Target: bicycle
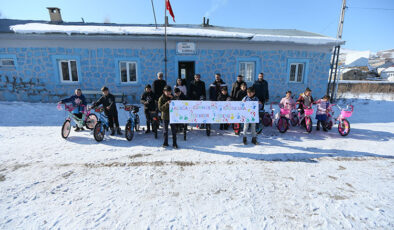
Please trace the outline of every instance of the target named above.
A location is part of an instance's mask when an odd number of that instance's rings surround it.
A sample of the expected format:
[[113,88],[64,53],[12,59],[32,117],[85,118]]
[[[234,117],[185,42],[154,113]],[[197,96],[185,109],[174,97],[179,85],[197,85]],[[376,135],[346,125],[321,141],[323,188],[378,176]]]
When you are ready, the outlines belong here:
[[140,107],[135,105],[126,105],[126,104],[122,107],[119,108],[122,109],[123,109],[128,112],[129,116],[125,128],[125,136],[128,141],[130,141],[133,139],[134,135],[134,130],[137,131],[139,131],[139,126],[140,122],[138,113]]
[[[76,125],[77,127],[81,128],[85,125],[87,129],[92,130],[96,124],[97,122],[97,117],[95,114],[91,114],[89,109],[88,111],[84,105],[84,109],[82,113],[82,118],[77,117],[72,111],[74,111],[75,107],[71,106],[73,105],[64,104],[64,110],[68,112],[67,116],[62,126],[61,132],[62,138],[67,139],[70,133],[71,129],[71,122],[73,121]],[[58,104],[57,108],[59,109],[57,110],[61,110],[61,104]]]
[[154,111],[150,111],[150,115],[152,128],[152,131],[154,134],[155,139],[159,138],[158,137],[158,130],[160,126],[160,120],[158,112]]
[[108,117],[103,114],[104,108],[102,107],[97,107],[99,108],[95,108],[95,112],[99,113],[99,117],[98,121],[95,126],[93,132],[94,137],[97,142],[101,142],[104,138],[105,134],[105,132],[108,132],[109,128]]
[[[346,108],[343,108],[338,105],[336,105],[340,110],[340,115],[339,113],[338,117],[333,120],[334,112],[332,108],[336,104],[331,104],[327,110],[327,116],[326,129],[331,130],[334,124],[338,123],[338,131],[341,136],[347,136],[350,132],[350,122],[346,119],[350,117],[351,117],[354,110],[354,106],[352,105],[347,105]],[[349,109],[350,106],[350,111]]]
[[270,109],[271,111],[270,113],[265,111],[264,109],[259,110],[259,125],[256,126],[256,133],[259,134],[262,132],[263,126],[265,127],[272,126],[274,120],[275,120],[274,116],[274,112],[275,110],[273,107],[273,103],[274,105],[273,101],[270,105]]

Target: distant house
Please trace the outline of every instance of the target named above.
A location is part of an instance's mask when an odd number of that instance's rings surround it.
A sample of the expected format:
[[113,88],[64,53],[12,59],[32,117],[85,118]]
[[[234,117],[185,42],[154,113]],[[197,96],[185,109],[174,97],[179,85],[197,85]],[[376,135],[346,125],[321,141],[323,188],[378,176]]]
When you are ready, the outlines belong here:
[[390,67],[385,69],[381,71],[380,77],[383,79],[386,79],[391,80],[391,78],[394,82],[394,66],[392,66]]
[[[63,22],[58,8],[50,8],[51,22],[39,21],[0,19],[0,100],[46,101],[52,102],[72,93],[78,87],[85,91],[96,91],[105,85],[113,92],[124,95],[130,101],[137,101],[146,84],[151,84],[156,78],[156,73],[160,71],[164,72],[164,25],[148,25],[69,22]],[[179,77],[185,78],[188,84],[193,80],[193,75],[199,73],[208,86],[213,81],[215,73],[221,73],[224,81],[229,84],[235,81],[238,74],[242,74],[250,87],[256,79],[259,73],[263,72],[269,84],[270,100],[278,100],[288,89],[300,94],[306,87],[312,88],[315,96],[320,97],[325,93],[330,65],[331,54],[333,46],[345,43],[333,38],[314,33],[296,30],[276,29],[251,29],[214,26],[204,23],[200,25],[169,25],[167,29],[168,36],[167,53],[168,66],[167,83],[172,86]]]

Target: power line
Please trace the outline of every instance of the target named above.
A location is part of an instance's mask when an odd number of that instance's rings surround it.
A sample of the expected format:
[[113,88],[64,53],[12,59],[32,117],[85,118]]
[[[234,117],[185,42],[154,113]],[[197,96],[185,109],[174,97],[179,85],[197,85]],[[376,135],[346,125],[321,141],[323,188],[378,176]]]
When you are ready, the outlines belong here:
[[363,7],[352,7],[348,6],[347,8],[353,9],[357,9],[372,10],[381,10],[394,11],[394,8],[379,8]]

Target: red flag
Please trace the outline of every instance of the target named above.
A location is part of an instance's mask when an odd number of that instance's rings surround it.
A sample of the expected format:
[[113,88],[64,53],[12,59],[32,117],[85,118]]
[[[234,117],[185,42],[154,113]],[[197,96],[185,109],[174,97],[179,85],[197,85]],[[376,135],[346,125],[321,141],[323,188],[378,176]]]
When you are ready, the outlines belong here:
[[166,0],[166,8],[169,12],[172,17],[174,22],[175,22],[175,17],[173,12],[172,9],[171,5],[169,0]]

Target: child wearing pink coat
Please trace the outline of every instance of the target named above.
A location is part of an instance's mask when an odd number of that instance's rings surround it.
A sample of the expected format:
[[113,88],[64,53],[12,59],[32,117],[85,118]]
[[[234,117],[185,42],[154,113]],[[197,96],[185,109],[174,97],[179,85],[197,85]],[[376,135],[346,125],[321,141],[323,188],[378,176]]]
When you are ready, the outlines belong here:
[[285,97],[281,99],[280,104],[279,102],[279,107],[281,108],[290,110],[290,113],[286,115],[285,116],[289,119],[291,119],[291,110],[295,108],[296,103],[295,102],[292,98],[292,93],[291,91],[287,91]]

